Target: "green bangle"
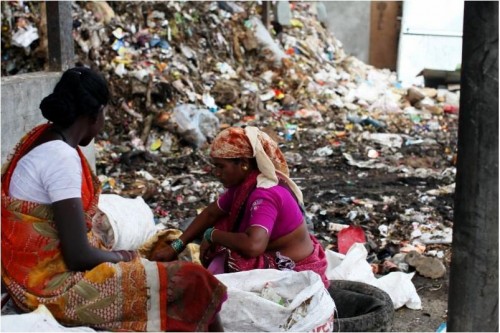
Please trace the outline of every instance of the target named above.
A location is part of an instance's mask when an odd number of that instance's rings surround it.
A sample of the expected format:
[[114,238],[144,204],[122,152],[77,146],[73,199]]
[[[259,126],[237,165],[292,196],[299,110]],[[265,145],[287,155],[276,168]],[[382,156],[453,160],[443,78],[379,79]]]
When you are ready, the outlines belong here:
[[215,227],[211,227],[207,229],[206,230],[204,233],[204,239],[208,241],[210,243],[212,243],[213,242],[212,237],[212,235],[215,229],[213,228]]
[[174,240],[170,243],[170,245],[174,250],[175,252],[179,254],[183,250],[185,246],[183,242],[180,238],[178,238]]

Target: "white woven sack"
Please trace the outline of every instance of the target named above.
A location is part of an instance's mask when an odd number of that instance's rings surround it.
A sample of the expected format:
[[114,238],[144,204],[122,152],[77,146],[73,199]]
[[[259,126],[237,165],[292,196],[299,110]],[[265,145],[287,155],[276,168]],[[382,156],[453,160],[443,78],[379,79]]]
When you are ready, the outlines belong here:
[[1,331],[4,332],[96,332],[95,330],[89,327],[82,326],[74,327],[66,327],[57,322],[57,321],[45,305],[41,304],[33,311],[29,313],[6,315],[1,315]]
[[111,248],[114,250],[135,250],[140,247],[143,243],[156,233],[157,229],[155,225],[153,213],[150,208],[145,202],[142,197],[130,198],[126,198],[113,194],[101,194],[99,200],[98,206],[100,210],[106,214],[113,233],[113,243]]
[[[327,323],[333,320],[335,305],[333,300],[324,285],[319,275],[311,271],[296,272],[292,271],[282,271],[271,269],[258,269],[249,271],[216,275],[216,277],[228,287],[228,300],[223,304],[220,314],[223,327],[227,331],[238,331],[243,332],[254,331],[293,331],[310,332],[322,327],[333,327]],[[283,305],[263,297],[261,292],[265,289],[272,290],[273,295],[279,295],[287,304]]]

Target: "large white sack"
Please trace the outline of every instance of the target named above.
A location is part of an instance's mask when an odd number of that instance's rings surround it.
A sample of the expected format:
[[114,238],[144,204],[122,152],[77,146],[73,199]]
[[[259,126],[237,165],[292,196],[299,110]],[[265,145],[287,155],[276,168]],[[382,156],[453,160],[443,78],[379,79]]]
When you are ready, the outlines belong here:
[[156,233],[157,229],[155,225],[153,213],[142,197],[137,197],[132,199],[113,194],[101,194],[98,203],[98,208],[108,217],[109,225],[101,225],[96,227],[101,230],[93,230],[102,234],[107,233],[110,244],[112,250],[136,250],[148,239]]
[[220,314],[223,327],[227,331],[270,331],[274,332],[281,331],[332,331],[335,306],[334,302],[324,285],[319,275],[311,271],[281,271],[273,269],[259,269],[249,271],[216,275],[215,276],[228,287],[228,300],[223,304]]
[[4,332],[95,332],[95,330],[89,327],[79,326],[81,327],[66,327],[59,324],[48,309],[43,305],[39,305],[37,309],[30,313],[11,315],[1,315],[1,331]]

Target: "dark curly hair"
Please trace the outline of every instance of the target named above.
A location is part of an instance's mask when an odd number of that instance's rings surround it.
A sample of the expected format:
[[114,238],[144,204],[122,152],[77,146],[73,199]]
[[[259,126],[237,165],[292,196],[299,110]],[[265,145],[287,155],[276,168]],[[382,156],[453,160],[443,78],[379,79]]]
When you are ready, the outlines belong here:
[[40,108],[44,117],[62,128],[66,128],[72,125],[78,117],[85,115],[96,116],[103,105],[108,103],[110,95],[107,83],[103,76],[96,72],[86,67],[75,67],[64,72],[61,78],[55,87],[53,92],[41,101]]

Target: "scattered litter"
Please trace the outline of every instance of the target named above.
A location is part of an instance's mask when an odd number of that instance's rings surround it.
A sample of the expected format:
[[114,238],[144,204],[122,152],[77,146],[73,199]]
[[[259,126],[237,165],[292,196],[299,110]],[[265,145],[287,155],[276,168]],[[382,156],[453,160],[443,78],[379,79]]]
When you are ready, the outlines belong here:
[[[98,68],[107,75],[115,100],[110,104],[104,131],[96,139],[96,167],[103,193],[133,198],[141,196],[153,212],[156,227],[178,228],[221,194],[224,188],[213,176],[208,152],[211,139],[222,129],[230,126],[253,125],[261,127],[278,142],[289,164],[291,175],[303,191],[310,228],[325,248],[345,251],[342,232],[356,228],[365,238],[359,239],[364,245],[369,274],[375,266],[382,277],[398,276],[396,283],[411,285],[411,274],[401,275],[413,268],[404,258],[412,251],[445,264],[449,263],[455,186],[458,117],[460,90],[456,86],[449,90],[418,86],[402,89],[393,72],[375,68],[346,53],[341,42],[320,23],[313,2],[297,2],[279,12],[283,24],[278,30],[265,28],[257,15],[261,2],[110,2],[73,2],[73,33],[75,40],[75,58],[81,63]],[[46,52],[38,34],[42,29],[34,18],[39,17],[40,2],[1,2],[4,16],[2,35],[2,76],[43,70]],[[395,302],[419,309],[419,300],[406,286],[409,297]]]

